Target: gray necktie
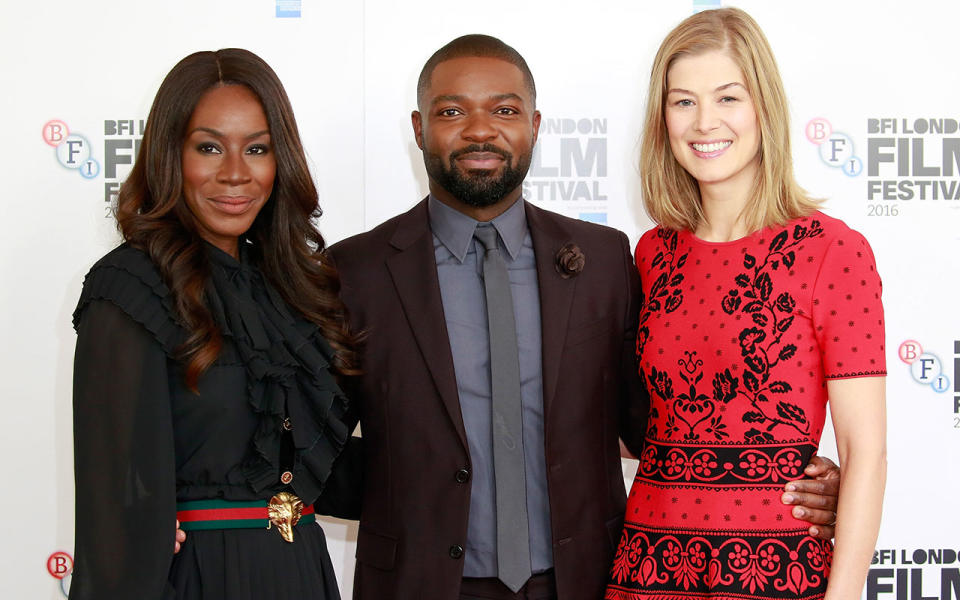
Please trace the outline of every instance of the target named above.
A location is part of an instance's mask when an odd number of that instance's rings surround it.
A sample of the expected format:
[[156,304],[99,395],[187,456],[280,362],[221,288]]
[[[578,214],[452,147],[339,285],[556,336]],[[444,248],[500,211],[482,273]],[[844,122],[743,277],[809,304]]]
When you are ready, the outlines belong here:
[[508,272],[497,243],[498,231],[490,224],[481,224],[476,228],[475,236],[485,248],[483,271],[489,330],[495,484],[496,494],[498,578],[514,592],[520,589],[531,575],[522,429],[522,414],[517,334]]

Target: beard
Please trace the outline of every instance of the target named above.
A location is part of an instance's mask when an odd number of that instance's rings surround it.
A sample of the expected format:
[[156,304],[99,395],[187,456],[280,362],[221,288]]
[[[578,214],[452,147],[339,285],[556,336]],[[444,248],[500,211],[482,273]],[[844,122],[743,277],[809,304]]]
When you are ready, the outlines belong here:
[[[513,154],[492,144],[473,144],[455,151],[449,155],[448,162],[451,166],[447,167],[440,156],[423,149],[424,162],[428,175],[455,198],[467,205],[480,208],[496,204],[521,184],[527,173],[531,162],[532,150],[519,155],[514,165]],[[455,162],[458,157],[471,152],[483,152],[497,154],[505,160],[499,172],[495,169],[474,169],[462,170],[457,167]]]

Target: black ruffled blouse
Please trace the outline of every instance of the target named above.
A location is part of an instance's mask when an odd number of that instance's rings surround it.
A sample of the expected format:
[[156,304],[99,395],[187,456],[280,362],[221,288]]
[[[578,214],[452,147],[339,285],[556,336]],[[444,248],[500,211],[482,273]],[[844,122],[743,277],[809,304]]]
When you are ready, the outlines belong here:
[[[267,499],[279,491],[291,491],[308,504],[318,499],[356,421],[330,370],[332,351],[316,326],[292,311],[247,257],[253,250],[241,242],[241,261],[209,245],[207,301],[225,341],[217,362],[199,380],[199,395],[185,388],[183,365],[173,357],[187,335],[178,323],[172,295],[146,253],[123,244],[103,258],[89,271],[73,320],[79,334],[74,367],[75,468],[77,504],[76,559],[70,598],[129,598],[194,597],[174,588],[203,580],[242,578],[246,569],[256,569],[272,595],[280,591],[263,565],[263,544],[276,546],[277,552],[298,552],[272,531],[256,534],[251,543],[255,547],[239,549],[231,535],[242,538],[245,530],[193,531],[171,571],[176,501],[222,498],[231,500]],[[322,553],[320,571],[302,578],[305,587],[319,578],[331,580],[333,593],[337,592],[321,532],[310,553]],[[210,597],[258,597],[249,584]],[[208,573],[201,577],[194,571],[214,563],[227,573]],[[296,578],[288,564],[277,565],[285,579]],[[332,487],[356,487],[357,482],[340,482]],[[317,593],[301,597],[333,597]]]

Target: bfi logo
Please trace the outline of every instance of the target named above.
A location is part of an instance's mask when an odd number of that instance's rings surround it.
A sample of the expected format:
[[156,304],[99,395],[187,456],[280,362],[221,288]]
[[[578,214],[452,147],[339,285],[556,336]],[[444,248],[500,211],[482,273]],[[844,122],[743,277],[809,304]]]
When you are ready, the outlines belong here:
[[818,146],[819,155],[823,163],[832,168],[837,168],[843,171],[847,176],[854,177],[860,175],[863,169],[863,161],[855,154],[854,143],[851,137],[846,134],[834,130],[831,123],[826,118],[814,118],[808,122],[805,128],[805,133],[808,141]]
[[[933,391],[942,394],[948,391],[951,387],[950,379],[938,356],[926,350],[915,340],[906,340],[898,347],[898,355],[902,362],[909,366],[912,378],[919,384],[930,387]],[[960,340],[954,340],[953,376],[954,380],[953,389],[954,393],[953,402],[953,429],[960,429],[960,384]]]
[[[944,370],[940,359],[934,354],[923,349],[919,342],[915,340],[907,340],[901,344],[898,350],[898,356],[905,364],[909,365],[912,377],[917,383],[930,387],[933,391],[942,394],[951,388],[950,378]],[[953,415],[960,415],[960,340],[954,340],[953,376],[954,382]],[[954,416],[954,428],[960,429],[960,417]]]
[[104,120],[104,202],[109,207],[116,198],[123,181],[128,173],[139,151],[145,128],[145,120],[119,119],[117,120]]
[[84,178],[90,180],[96,178],[100,172],[100,164],[92,155],[92,147],[89,141],[83,136],[70,130],[69,126],[62,120],[54,119],[44,124],[42,131],[43,141],[54,148],[57,161],[65,168],[77,171]]
[[913,378],[918,384],[930,386],[935,392],[940,393],[946,392],[950,387],[950,380],[943,370],[941,361],[935,354],[925,351],[917,340],[907,340],[902,343],[898,350],[898,355],[902,362],[910,366],[911,374]]
[[64,598],[68,598],[71,578],[74,565],[74,560],[69,553],[62,551],[55,551],[47,558],[47,569],[49,574],[58,581],[58,585]]

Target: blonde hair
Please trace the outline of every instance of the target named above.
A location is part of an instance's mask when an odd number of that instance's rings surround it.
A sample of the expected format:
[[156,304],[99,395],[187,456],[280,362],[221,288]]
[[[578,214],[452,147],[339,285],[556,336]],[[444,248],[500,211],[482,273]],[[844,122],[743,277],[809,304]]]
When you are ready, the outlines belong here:
[[697,55],[710,51],[725,51],[740,69],[756,111],[760,131],[759,174],[740,217],[750,231],[783,224],[791,219],[808,214],[817,209],[820,201],[812,198],[796,183],[793,172],[789,130],[789,112],[781,78],[769,43],[756,22],[744,11],[733,7],[700,12],[682,21],[662,42],[652,66],[642,142],[640,164],[644,205],[649,216],[658,224],[669,229],[694,231],[704,218],[698,183],[678,162],[671,149],[665,124],[664,109],[669,69],[678,58]]

